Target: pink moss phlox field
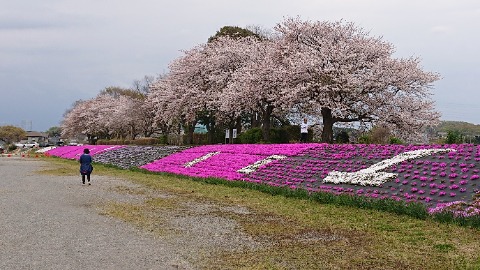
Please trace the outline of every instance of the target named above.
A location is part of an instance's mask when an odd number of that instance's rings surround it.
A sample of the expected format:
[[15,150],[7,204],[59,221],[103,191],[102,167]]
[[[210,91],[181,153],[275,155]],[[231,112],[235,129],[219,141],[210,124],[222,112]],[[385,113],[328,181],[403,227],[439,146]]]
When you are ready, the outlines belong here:
[[[247,181],[295,189],[302,188],[312,192],[322,191],[337,194],[352,194],[376,198],[391,198],[391,199],[425,203],[430,208],[437,207],[453,201],[462,201],[470,214],[478,204],[471,203],[473,195],[479,192],[479,167],[480,147],[473,145],[464,144],[460,145],[324,145],[320,148],[312,147],[303,152],[301,157],[292,157],[268,164],[242,179]],[[347,172],[355,172],[369,167],[383,160],[388,159],[405,152],[422,149],[452,149],[456,151],[440,154],[433,154],[426,157],[402,162],[383,170],[388,173],[397,173],[397,178],[377,186],[363,186],[348,184],[335,184],[322,182],[324,178],[332,171]],[[457,216],[459,211],[457,206]]]
[[476,200],[471,203],[463,202],[465,201],[455,201],[447,203],[440,203],[435,207],[428,209],[429,214],[434,214],[446,212],[452,213],[454,217],[467,217],[476,216],[480,215],[480,200]]
[[90,155],[94,156],[99,153],[124,147],[125,146],[119,145],[83,145],[81,146],[65,146],[57,147],[48,151],[47,154],[50,156],[54,156],[67,159],[79,159],[83,153],[84,149],[88,148],[90,152]]
[[[213,177],[229,180],[249,182],[293,189],[303,189],[311,192],[327,192],[335,194],[348,194],[373,198],[424,203],[433,214],[445,211],[453,212],[455,216],[464,217],[476,215],[480,212],[480,203],[473,198],[480,196],[480,146],[468,144],[436,145],[393,145],[317,144],[307,144],[205,145],[191,148],[171,154],[140,167],[153,172],[165,172],[203,178]],[[356,174],[360,171],[369,169],[406,152],[418,151],[428,152],[428,155],[393,163],[376,172],[373,176],[387,174],[395,176],[382,182],[368,181],[360,185],[349,182],[329,182],[324,180],[331,172]],[[82,154],[84,148],[89,148],[93,156],[97,153],[118,148],[123,146],[64,146],[47,151],[49,155],[65,158],[76,159]],[[270,162],[258,163],[273,156],[282,157]],[[431,152],[427,149],[443,149],[448,151]],[[254,169],[241,171],[255,164]]]
[[[158,172],[165,172],[205,178],[211,177],[222,178],[230,180],[239,180],[245,175],[237,171],[249,165],[273,155],[277,155],[294,156],[309,148],[318,147],[318,144],[280,144],[270,145],[236,144],[234,145],[208,145],[191,148],[171,155],[141,167],[147,170]],[[216,152],[220,152],[208,158],[189,167],[184,165],[207,154]]]

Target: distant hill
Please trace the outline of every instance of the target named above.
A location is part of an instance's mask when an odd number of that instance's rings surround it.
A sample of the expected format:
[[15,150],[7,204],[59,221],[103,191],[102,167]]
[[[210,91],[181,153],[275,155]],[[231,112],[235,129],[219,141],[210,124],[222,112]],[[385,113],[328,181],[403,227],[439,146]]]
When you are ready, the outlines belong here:
[[458,121],[441,121],[441,122],[438,126],[434,128],[437,132],[445,132],[457,130],[461,132],[463,135],[470,136],[480,135],[480,125],[478,125],[466,122]]

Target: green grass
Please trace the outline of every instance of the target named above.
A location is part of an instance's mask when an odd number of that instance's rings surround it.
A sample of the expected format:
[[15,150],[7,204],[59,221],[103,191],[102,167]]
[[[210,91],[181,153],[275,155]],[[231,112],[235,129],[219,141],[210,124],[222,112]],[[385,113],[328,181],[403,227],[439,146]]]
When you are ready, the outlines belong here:
[[[243,207],[249,210],[249,214],[217,211],[216,215],[235,220],[239,225],[241,230],[254,239],[268,245],[254,250],[244,250],[237,252],[221,252],[212,254],[196,264],[207,269],[426,269],[480,269],[480,234],[478,229],[469,227],[446,217],[442,219],[428,217],[423,206],[416,204],[408,204],[389,201],[382,203],[345,196],[334,196],[330,194],[312,196],[305,192],[270,187],[243,182],[227,181],[216,179],[195,179],[170,175],[149,173],[139,170],[121,170],[113,167],[96,164],[94,174],[126,179],[153,193],[165,193],[174,194],[174,198],[152,198],[138,204],[114,203],[105,204],[103,213],[124,220],[144,229],[161,235],[175,233],[174,228],[168,228],[164,222],[162,216],[171,213],[182,212],[185,205],[194,202],[205,202],[218,205]],[[54,168],[43,173],[62,174],[70,171],[76,174],[78,170],[76,162],[52,158],[47,158]],[[133,193],[138,191],[120,188],[118,192]]]

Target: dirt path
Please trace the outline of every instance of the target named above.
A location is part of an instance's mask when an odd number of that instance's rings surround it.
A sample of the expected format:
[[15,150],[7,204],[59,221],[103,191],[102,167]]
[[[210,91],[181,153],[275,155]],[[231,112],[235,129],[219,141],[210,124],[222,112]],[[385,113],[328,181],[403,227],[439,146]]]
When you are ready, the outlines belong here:
[[117,201],[128,199],[126,194],[116,194],[112,188],[126,183],[119,179],[93,177],[93,186],[82,186],[80,176],[53,176],[36,173],[50,164],[34,159],[0,157],[0,269],[196,269],[188,260],[186,255],[203,246],[184,245],[187,238],[165,241],[124,222],[104,215],[100,215],[95,205],[112,200]]

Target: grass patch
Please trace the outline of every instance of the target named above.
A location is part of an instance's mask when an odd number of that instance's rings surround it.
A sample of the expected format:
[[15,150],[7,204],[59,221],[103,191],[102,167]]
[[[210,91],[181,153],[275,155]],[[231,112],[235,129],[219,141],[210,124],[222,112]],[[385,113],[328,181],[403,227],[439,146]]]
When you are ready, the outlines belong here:
[[128,203],[116,203],[113,202],[105,204],[102,208],[102,214],[112,216],[118,218],[127,222],[130,222],[138,226],[144,227],[148,224],[147,220],[142,213],[144,211],[144,207],[141,205],[136,205]]
[[[97,164],[95,168],[95,174],[127,179],[148,189],[153,193],[157,192],[174,194],[174,198],[155,198],[138,205],[113,203],[106,205],[105,214],[114,216],[143,228],[161,234],[173,232],[163,221],[162,215],[178,211],[183,212],[185,205],[192,202],[205,202],[223,206],[232,206],[243,207],[249,210],[247,214],[219,211],[214,214],[236,220],[242,231],[264,245],[256,249],[249,249],[236,252],[213,252],[198,264],[208,269],[403,269],[480,269],[480,256],[478,252],[480,237],[479,230],[446,222],[439,222],[435,219],[422,214],[424,210],[417,205],[398,204],[391,201],[381,204],[349,197],[339,197],[331,194],[315,197],[300,191],[274,188],[243,182],[214,179],[197,179],[160,174],[147,173],[141,170],[122,170]],[[76,162],[57,159],[47,159],[56,166],[78,170]],[[397,206],[403,210],[395,210]]]
[[123,194],[136,195],[146,195],[147,193],[147,191],[142,189],[129,187],[125,186],[116,186],[110,189],[112,190],[112,191]]
[[461,226],[476,228],[480,228],[480,216],[462,217],[454,217],[452,213],[446,212],[440,212],[432,216],[432,220],[433,219],[438,222],[455,224]]
[[454,250],[456,248],[451,244],[438,244],[434,245],[434,247],[437,251],[438,250],[444,252],[446,252]]
[[79,175],[79,166],[74,166],[74,164],[72,161],[64,160],[56,158],[48,158],[50,159],[41,158],[44,160],[49,160],[52,166],[46,167],[42,170],[38,170],[36,173],[45,175],[62,176],[70,176]]
[[171,199],[154,198],[140,204],[126,203],[110,202],[101,206],[101,214],[111,216],[132,224],[147,231],[151,232],[157,235],[163,235],[175,233],[175,228],[170,228],[164,218],[166,214],[170,214],[174,211],[177,211],[181,208]]

